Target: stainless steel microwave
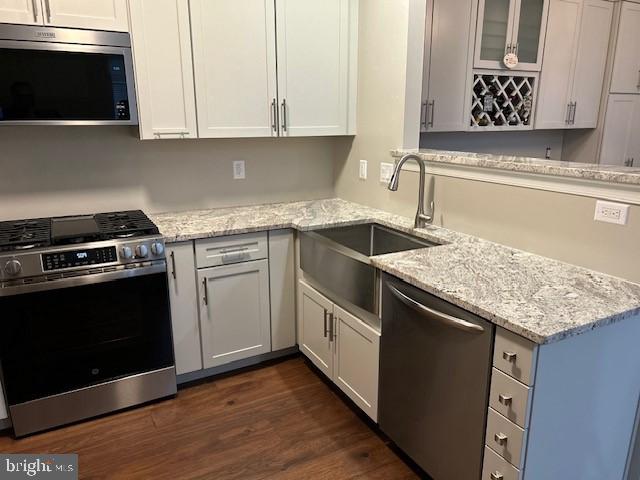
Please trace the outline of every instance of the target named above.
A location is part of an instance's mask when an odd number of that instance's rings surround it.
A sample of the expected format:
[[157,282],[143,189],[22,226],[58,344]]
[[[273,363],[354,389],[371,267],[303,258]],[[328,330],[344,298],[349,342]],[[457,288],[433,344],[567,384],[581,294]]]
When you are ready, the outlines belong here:
[[91,125],[118,124],[131,125],[138,124],[130,38],[127,33],[27,26],[3,24],[0,28],[0,124],[23,125]]

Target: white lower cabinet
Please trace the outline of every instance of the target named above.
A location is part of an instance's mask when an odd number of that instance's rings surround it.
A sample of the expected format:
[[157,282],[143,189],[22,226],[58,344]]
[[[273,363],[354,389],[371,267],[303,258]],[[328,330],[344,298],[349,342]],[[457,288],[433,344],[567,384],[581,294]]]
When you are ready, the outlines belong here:
[[359,319],[333,303],[303,281],[299,281],[299,291],[298,314],[300,350],[328,377],[333,380],[350,399],[376,422],[378,413],[377,405],[378,393],[379,356],[380,333]]
[[204,368],[216,367],[231,362],[251,357],[271,351],[271,341],[269,295],[269,275],[268,260],[260,260],[198,270],[201,338],[203,363]]
[[200,333],[197,300],[197,290],[195,272],[194,249],[192,241],[167,245],[166,252],[168,264],[168,276],[172,321],[173,336],[176,370],[178,375],[199,370],[203,368],[200,346]]

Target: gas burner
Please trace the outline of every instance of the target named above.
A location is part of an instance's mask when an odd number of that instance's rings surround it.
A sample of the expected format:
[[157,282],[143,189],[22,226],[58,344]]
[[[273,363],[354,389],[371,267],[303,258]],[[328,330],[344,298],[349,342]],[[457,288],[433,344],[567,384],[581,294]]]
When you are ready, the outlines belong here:
[[42,246],[46,246],[50,244],[50,219],[33,219],[31,220],[23,220],[0,222],[0,251],[13,250],[24,250]]

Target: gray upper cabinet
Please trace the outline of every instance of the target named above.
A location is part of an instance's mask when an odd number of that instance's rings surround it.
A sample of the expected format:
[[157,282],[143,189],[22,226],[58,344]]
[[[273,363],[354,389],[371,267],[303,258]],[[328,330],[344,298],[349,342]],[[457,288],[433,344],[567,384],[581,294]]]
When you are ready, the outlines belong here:
[[620,22],[616,46],[614,61],[613,74],[611,84],[611,93],[623,93],[640,94],[640,3],[622,2]]
[[204,368],[214,367],[261,354],[271,351],[270,309],[269,304],[269,271],[267,259],[198,270],[201,338],[203,362]]
[[546,27],[548,4],[548,0],[479,0],[474,67],[478,68],[497,69],[506,69],[503,60],[507,53],[513,53],[517,55],[519,60],[516,70],[525,71],[540,71],[542,63],[543,50]]
[[194,249],[192,241],[183,243],[167,244],[166,251],[168,262],[168,277],[170,297],[173,335],[176,369],[178,375],[202,369],[202,359],[200,349],[200,336],[195,272]]

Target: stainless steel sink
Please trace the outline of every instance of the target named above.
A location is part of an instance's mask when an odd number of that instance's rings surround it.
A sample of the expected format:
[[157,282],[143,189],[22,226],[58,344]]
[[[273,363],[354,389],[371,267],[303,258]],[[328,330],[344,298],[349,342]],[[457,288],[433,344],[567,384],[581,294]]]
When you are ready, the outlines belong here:
[[378,271],[371,263],[372,256],[435,246],[437,244],[374,223],[318,230],[300,233],[300,263],[303,271],[326,289],[359,307],[374,314],[378,313],[379,302]]

